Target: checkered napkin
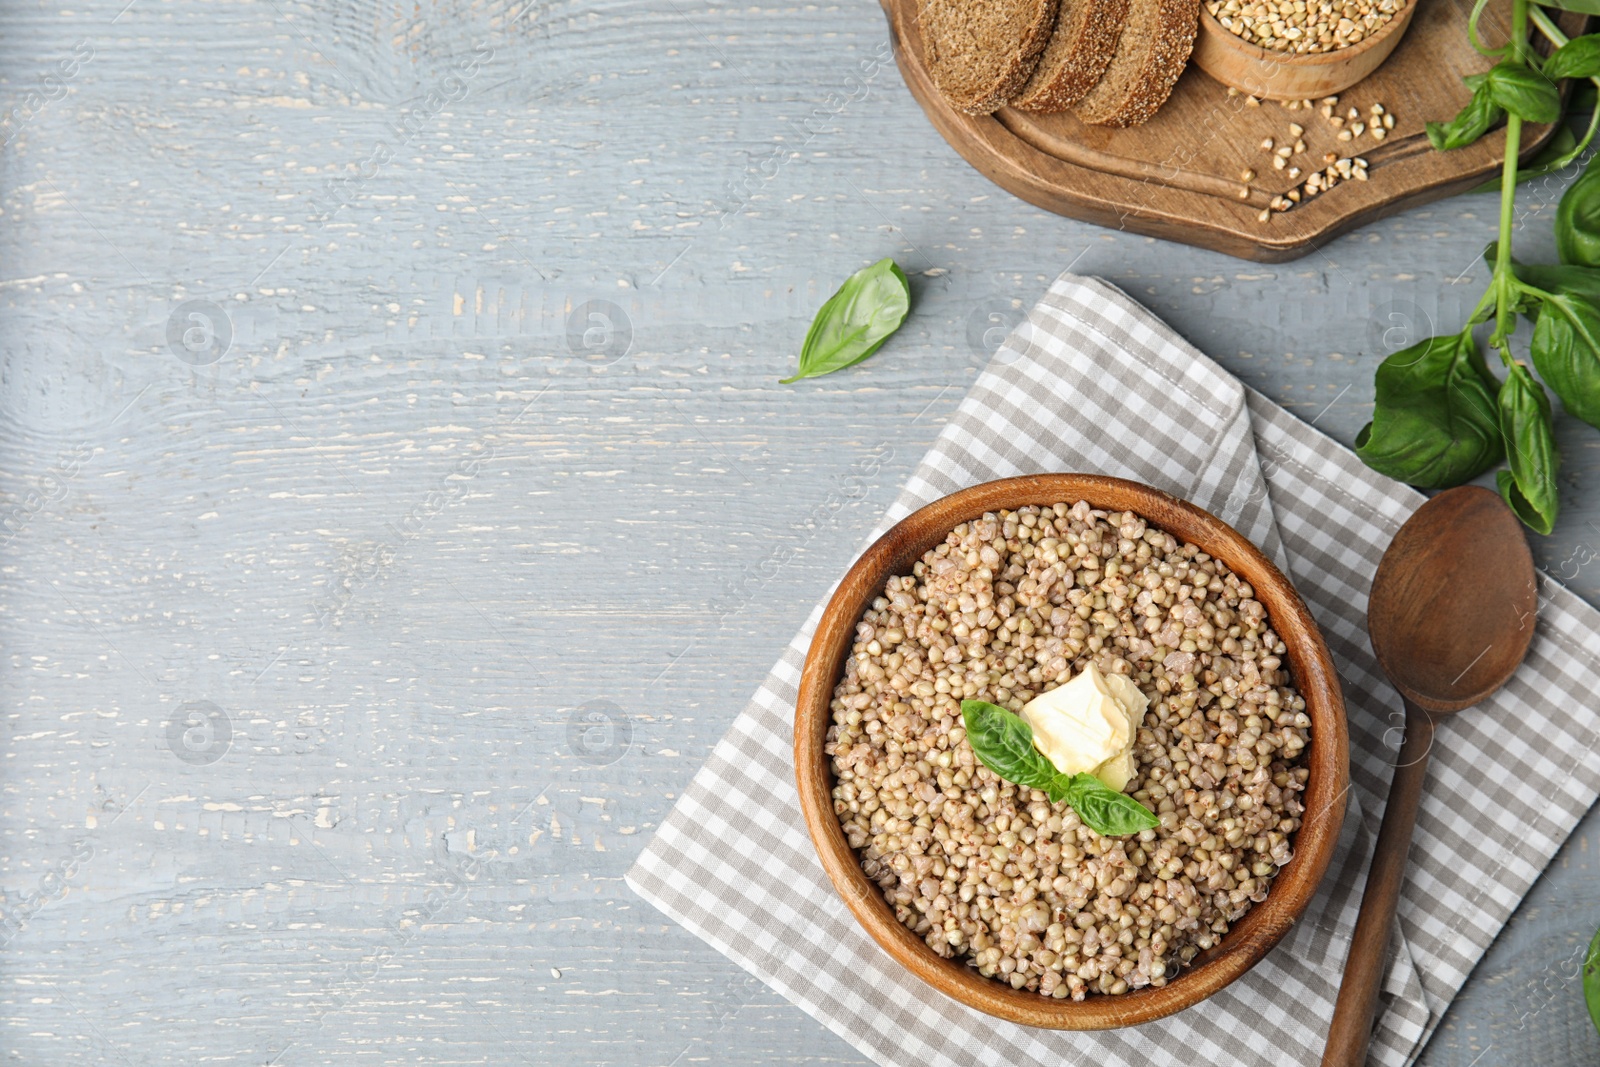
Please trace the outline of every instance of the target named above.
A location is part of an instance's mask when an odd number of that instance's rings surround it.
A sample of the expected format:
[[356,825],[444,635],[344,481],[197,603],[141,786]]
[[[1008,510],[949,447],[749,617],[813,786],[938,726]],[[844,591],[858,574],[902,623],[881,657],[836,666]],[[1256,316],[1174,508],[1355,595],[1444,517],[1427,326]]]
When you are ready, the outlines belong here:
[[[1113,1067],[1318,1064],[1392,767],[1401,701],[1379,673],[1363,629],[1368,587],[1385,545],[1423,497],[1365,468],[1353,455],[1233,378],[1116,289],[1098,280],[1062,275],[983,373],[873,536],[920,506],[972,484],[1032,472],[1096,472],[1150,483],[1221,516],[1273,556],[1301,592],[1325,634],[1343,683],[1350,721],[1353,785],[1337,857],[1301,923],[1256,968],[1208,1001],[1157,1023],[1102,1033],[1062,1033],[1017,1026],[968,1009],[914,979],[867,937],[820,868],[799,811],[791,757],[793,707],[803,660],[821,611],[819,605],[693,781],[627,878],[637,892],[885,1067],[1067,1062]],[[1414,1060],[1473,966],[1600,790],[1600,613],[1543,576],[1536,638],[1518,675],[1485,706],[1442,723],[1432,756],[1370,1061],[1398,1067]]]

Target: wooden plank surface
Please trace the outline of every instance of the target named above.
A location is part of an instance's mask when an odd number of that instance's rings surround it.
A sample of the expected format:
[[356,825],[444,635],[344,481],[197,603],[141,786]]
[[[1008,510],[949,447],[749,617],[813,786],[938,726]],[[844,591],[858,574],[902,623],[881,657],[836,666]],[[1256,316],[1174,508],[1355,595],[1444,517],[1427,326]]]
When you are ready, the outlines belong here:
[[[985,361],[992,336],[1067,266],[1120,284],[1245,380],[1347,443],[1369,415],[1375,362],[1420,330],[1453,328],[1479,295],[1494,209],[1485,196],[1449,200],[1363,229],[1292,265],[1271,268],[1059,218],[1002,194],[939,139],[898,77],[873,3],[719,6],[675,0],[510,4],[96,2],[9,7],[0,52],[0,101],[11,110],[0,171],[0,488],[7,506],[0,597],[6,712],[0,862],[7,925],[0,974],[0,1051],[14,1064],[860,1064],[858,1054],[631,895],[620,876],[802,619],[838,575]],[[1592,814],[1470,983],[1423,1062],[1433,1067],[1592,1063],[1600,1045],[1561,978],[1563,961],[1600,920],[1600,819]],[[823,381],[779,388],[812,312],[844,275],[886,254],[912,272],[916,307],[904,330],[866,364]],[[1535,558],[1600,604],[1600,434],[1562,424],[1564,519]],[[1555,180],[1524,191],[1518,253],[1548,258]]]

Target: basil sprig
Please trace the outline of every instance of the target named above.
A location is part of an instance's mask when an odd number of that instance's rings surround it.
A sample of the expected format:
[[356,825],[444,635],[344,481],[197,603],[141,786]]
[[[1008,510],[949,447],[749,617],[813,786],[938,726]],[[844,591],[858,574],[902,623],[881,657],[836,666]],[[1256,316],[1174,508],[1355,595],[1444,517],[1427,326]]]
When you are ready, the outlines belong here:
[[910,292],[907,277],[893,259],[885,258],[853,274],[819,310],[802,345],[797,372],[779,383],[786,384],[844,369],[868,358],[900,327],[910,309]]
[[[1388,356],[1376,370],[1374,416],[1356,437],[1357,453],[1373,470],[1427,488],[1445,488],[1469,480],[1506,461],[1495,477],[1502,496],[1525,524],[1541,534],[1551,533],[1559,513],[1558,456],[1548,387],[1566,412],[1600,429],[1600,165],[1593,161],[1563,195],[1554,222],[1560,265],[1523,265],[1510,254],[1516,184],[1528,171],[1518,163],[1523,122],[1554,123],[1562,117],[1561,78],[1585,78],[1584,89],[1600,85],[1600,33],[1570,39],[1530,0],[1512,0],[1514,26],[1532,25],[1556,47],[1542,62],[1522,34],[1494,54],[1500,58],[1489,70],[1463,79],[1472,97],[1449,122],[1427,124],[1433,146],[1444,151],[1473,143],[1503,117],[1506,128],[1502,175],[1493,185],[1502,192],[1500,235],[1485,253],[1493,272],[1488,289],[1459,333],[1433,337]],[[1580,142],[1563,126],[1554,141],[1554,153],[1532,171],[1561,169],[1580,157],[1600,133],[1600,112],[1596,110]],[[1512,343],[1521,317],[1534,324],[1525,359],[1517,358]],[[1600,14],[1600,0],[1560,0],[1552,6]],[[1487,367],[1485,352],[1495,352],[1506,375],[1504,383]],[[1468,21],[1475,42],[1481,5]],[[1493,323],[1480,348],[1477,326]]]
[[1015,713],[988,702],[968,700],[960,704],[968,742],[981,762],[994,773],[1016,784],[1046,792],[1053,803],[1068,802],[1084,824],[1103,836],[1124,836],[1160,826],[1157,817],[1132,797],[1110,788],[1090,773],[1060,774],[1052,762],[1033,745],[1033,729]]

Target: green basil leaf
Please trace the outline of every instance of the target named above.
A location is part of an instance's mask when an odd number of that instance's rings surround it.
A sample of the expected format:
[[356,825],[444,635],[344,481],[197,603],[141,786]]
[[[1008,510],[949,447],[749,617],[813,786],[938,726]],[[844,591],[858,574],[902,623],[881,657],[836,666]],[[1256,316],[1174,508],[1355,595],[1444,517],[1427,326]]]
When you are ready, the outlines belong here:
[[1529,501],[1519,488],[1512,473],[1508,470],[1496,471],[1496,484],[1500,495],[1520,520],[1531,529],[1547,536],[1553,528],[1554,518],[1542,515],[1535,505]]
[[1046,790],[1052,803],[1061,803],[1068,799],[1073,776],[1057,773]]
[[1600,429],[1600,310],[1589,296],[1571,293],[1558,286],[1549,296],[1542,299],[1531,345],[1531,361],[1546,385],[1560,397],[1566,412]]
[[[1471,100],[1456,116],[1446,123],[1430,122],[1426,124],[1427,135],[1434,148],[1444,152],[1472,144],[1484,135],[1492,125],[1502,117],[1503,111],[1491,99],[1487,79],[1480,76],[1481,81],[1476,82]],[[1474,86],[1473,78],[1467,78],[1468,86]]]
[[1573,38],[1550,55],[1543,64],[1544,74],[1552,80],[1564,78],[1589,78],[1600,74],[1600,35],[1587,35]]
[[1494,104],[1527,122],[1538,123],[1555,122],[1561,116],[1561,102],[1559,92],[1551,79],[1523,63],[1511,60],[1502,60],[1489,71],[1484,86]]
[[[1523,264],[1513,260],[1513,272],[1518,280],[1541,291],[1551,293],[1562,292],[1600,305],[1600,268],[1571,265]],[[1535,305],[1540,301],[1536,295],[1524,293],[1520,296]]]
[[1591,161],[1584,172],[1563,194],[1555,218],[1555,233],[1558,252],[1563,264],[1600,267],[1600,170]]
[[1538,533],[1548,535],[1553,528],[1559,509],[1559,494],[1556,480],[1559,458],[1554,445],[1551,406],[1543,388],[1520,364],[1513,364],[1497,398],[1499,423],[1505,442],[1509,469],[1497,473],[1497,484],[1503,498],[1523,522]]
[[1587,952],[1583,969],[1583,987],[1589,1014],[1597,1029],[1600,1030],[1600,930],[1597,930]]
[[1493,382],[1469,330],[1457,335],[1430,338],[1388,356],[1376,371],[1376,402],[1372,421],[1356,437],[1357,454],[1369,467],[1383,474],[1421,487],[1442,488],[1466,482],[1499,462],[1504,452],[1497,424]]
[[784,384],[841,370],[869,357],[900,327],[910,309],[909,281],[894,260],[885,258],[851,276],[817,313],[803,344],[797,374],[780,382]]
[[966,700],[961,703],[963,721],[969,744],[980,761],[997,775],[1019,785],[1048,791],[1059,776],[1053,764],[1034,746],[1032,729],[1025,721],[1009,710],[983,701]]
[[1147,808],[1129,795],[1108,787],[1092,774],[1080,773],[1070,777],[1064,785],[1063,791],[1068,802],[1084,824],[1102,836],[1123,836],[1159,827],[1159,819]]
[[1600,15],[1600,0],[1539,0],[1540,6],[1590,15]]

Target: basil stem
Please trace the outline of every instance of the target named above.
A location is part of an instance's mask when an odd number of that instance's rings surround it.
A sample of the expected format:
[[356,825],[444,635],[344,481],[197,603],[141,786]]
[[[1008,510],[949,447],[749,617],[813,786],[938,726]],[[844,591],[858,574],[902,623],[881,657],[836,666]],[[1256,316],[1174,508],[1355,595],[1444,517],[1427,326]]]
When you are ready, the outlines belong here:
[[1470,42],[1479,53],[1497,59],[1506,49],[1490,49],[1481,39],[1478,28],[1479,21],[1488,3],[1488,0],[1476,0],[1468,21],[1468,34]]
[[[1500,354],[1503,362],[1509,367],[1513,362],[1509,348],[1509,337],[1515,326],[1516,313],[1512,303],[1514,294],[1511,250],[1522,120],[1518,114],[1508,114],[1507,119],[1502,180],[1499,234],[1491,288],[1495,295],[1495,326],[1490,343]],[[1507,59],[1521,61],[1527,48],[1527,10],[1529,0],[1512,0],[1512,17]]]

